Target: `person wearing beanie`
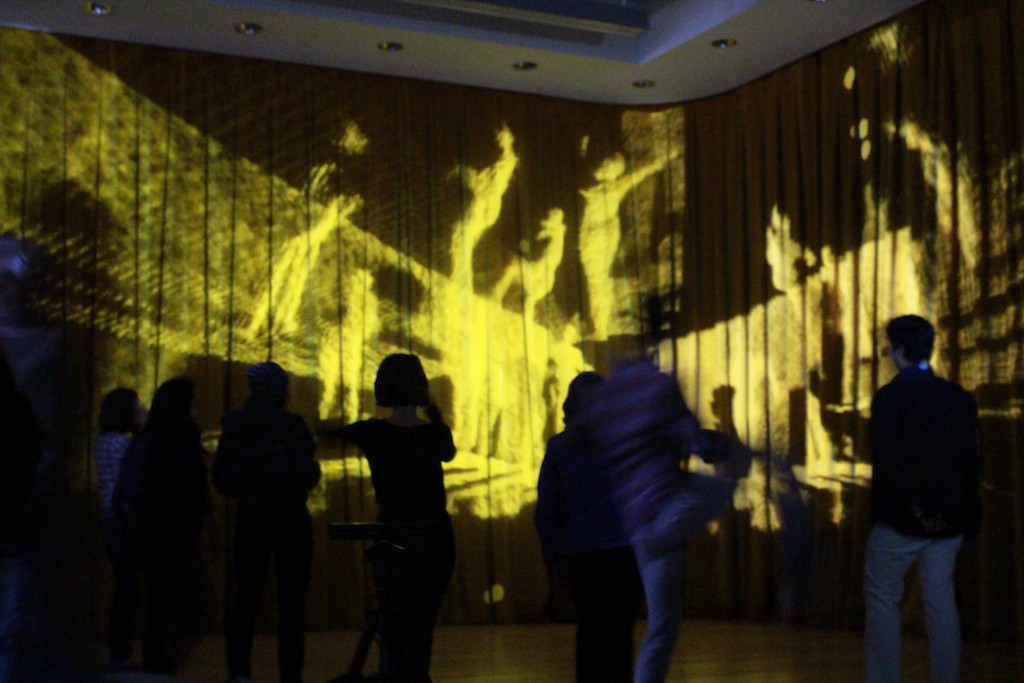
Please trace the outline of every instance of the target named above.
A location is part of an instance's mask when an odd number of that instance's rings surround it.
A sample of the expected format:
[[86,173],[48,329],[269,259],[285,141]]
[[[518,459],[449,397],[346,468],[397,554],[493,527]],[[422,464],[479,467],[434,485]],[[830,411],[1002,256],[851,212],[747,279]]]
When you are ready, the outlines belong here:
[[271,557],[276,563],[278,626],[278,661],[281,683],[300,683],[304,658],[304,602],[310,576],[314,542],[311,521],[306,505],[309,491],[319,482],[321,471],[315,457],[315,444],[303,418],[284,409],[288,396],[288,375],[281,366],[269,360],[252,366],[247,372],[250,396],[242,408],[224,417],[221,436],[212,466],[213,483],[219,492],[237,501],[233,556],[235,587],[227,618],[226,637],[229,681],[245,681],[251,678],[251,656],[254,628],[262,588]]

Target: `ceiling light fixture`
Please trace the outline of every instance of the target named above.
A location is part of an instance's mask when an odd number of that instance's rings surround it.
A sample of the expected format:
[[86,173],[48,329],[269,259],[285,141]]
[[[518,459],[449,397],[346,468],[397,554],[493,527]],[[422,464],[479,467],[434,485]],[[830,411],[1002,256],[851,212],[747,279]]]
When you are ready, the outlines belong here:
[[721,38],[716,40],[712,41],[711,45],[716,48],[721,49],[726,49],[737,45],[737,40],[730,38]]
[[83,11],[93,16],[105,16],[109,14],[111,10],[110,6],[106,4],[98,2],[85,2],[82,7]]
[[263,26],[257,23],[251,22],[241,22],[235,25],[235,31],[243,35],[250,36],[263,32]]
[[537,63],[530,61],[520,61],[513,64],[513,69],[520,71],[530,71],[534,70],[538,67]]
[[386,41],[378,43],[377,47],[380,51],[388,53],[399,52],[404,49],[404,45],[397,42]]
[[640,89],[645,89],[652,88],[656,86],[656,82],[654,80],[645,79],[641,80],[637,80],[632,83],[633,87]]

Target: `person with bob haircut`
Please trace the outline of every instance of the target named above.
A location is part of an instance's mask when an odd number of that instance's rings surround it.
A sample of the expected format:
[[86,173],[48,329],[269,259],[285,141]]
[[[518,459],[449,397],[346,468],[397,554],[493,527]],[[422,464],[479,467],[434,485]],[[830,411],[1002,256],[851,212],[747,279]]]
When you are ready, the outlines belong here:
[[978,534],[981,520],[980,482],[982,465],[978,450],[978,412],[973,396],[955,383],[936,376],[929,363],[936,333],[931,323],[918,315],[906,315],[891,319],[886,328],[890,355],[898,371],[894,378],[876,392],[871,405],[870,429],[873,466],[871,493],[871,531],[866,545],[864,573],[866,678],[869,683],[895,683],[900,681],[900,607],[906,573],[917,562],[927,623],[932,683],[954,683],[960,680],[961,636],[954,581],[956,559],[964,539]]
[[357,445],[368,460],[378,509],[378,521],[417,530],[405,536],[401,544],[403,549],[394,562],[374,562],[372,570],[381,600],[384,680],[390,682],[428,683],[434,625],[454,566],[454,538],[446,501],[442,464],[452,460],[456,451],[451,432],[436,405],[431,402],[427,378],[419,358],[411,354],[391,354],[379,365],[374,388],[377,406],[392,409],[388,418],[362,420],[338,430],[343,439]]

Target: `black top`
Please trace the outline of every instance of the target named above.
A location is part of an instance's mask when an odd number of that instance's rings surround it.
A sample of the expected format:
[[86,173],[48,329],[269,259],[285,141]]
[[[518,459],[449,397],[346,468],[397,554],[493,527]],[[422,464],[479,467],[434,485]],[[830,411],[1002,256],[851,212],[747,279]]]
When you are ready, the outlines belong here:
[[904,534],[921,537],[951,537],[962,534],[975,536],[980,526],[980,494],[981,462],[977,445],[978,420],[976,403],[972,395],[956,384],[935,376],[930,369],[912,366],[902,370],[891,382],[876,393],[871,408],[871,439],[873,455],[872,521],[883,523]]
[[418,426],[399,426],[382,419],[369,419],[346,426],[341,431],[343,437],[359,446],[369,461],[372,481],[379,510],[378,520],[382,522],[419,522],[448,520],[442,465],[454,457],[455,449],[450,429],[442,423],[429,423]]
[[196,551],[202,528],[202,520],[209,508],[206,472],[202,449],[197,439],[177,438],[173,435],[148,433],[144,431],[133,439],[122,461],[112,503],[115,515],[145,547],[167,552]]
[[212,467],[213,484],[222,494],[238,498],[239,512],[263,510],[282,512],[305,512],[308,492],[319,481],[321,474],[320,465],[314,460],[315,444],[303,419],[273,402],[250,399],[245,407],[226,416],[223,421],[223,429]]

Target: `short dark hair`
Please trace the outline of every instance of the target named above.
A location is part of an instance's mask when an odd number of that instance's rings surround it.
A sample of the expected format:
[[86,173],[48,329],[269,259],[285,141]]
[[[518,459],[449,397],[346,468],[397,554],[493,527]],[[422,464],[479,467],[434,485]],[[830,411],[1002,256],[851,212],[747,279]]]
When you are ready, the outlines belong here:
[[887,337],[893,350],[902,350],[904,359],[912,363],[919,363],[930,359],[934,346],[935,330],[931,323],[918,315],[905,315],[891,319],[886,328]]
[[419,357],[412,354],[393,354],[386,357],[379,366],[374,387],[375,397],[377,405],[383,407],[392,407],[401,405],[428,406],[430,403],[428,382]]
[[102,400],[98,418],[100,433],[131,433],[136,431],[136,425],[138,397],[137,392],[129,388],[119,387],[108,392]]
[[601,374],[591,371],[585,371],[576,376],[569,385],[566,399],[563,404],[564,418],[567,424],[580,414],[593,400],[597,390],[604,383],[604,378]]

